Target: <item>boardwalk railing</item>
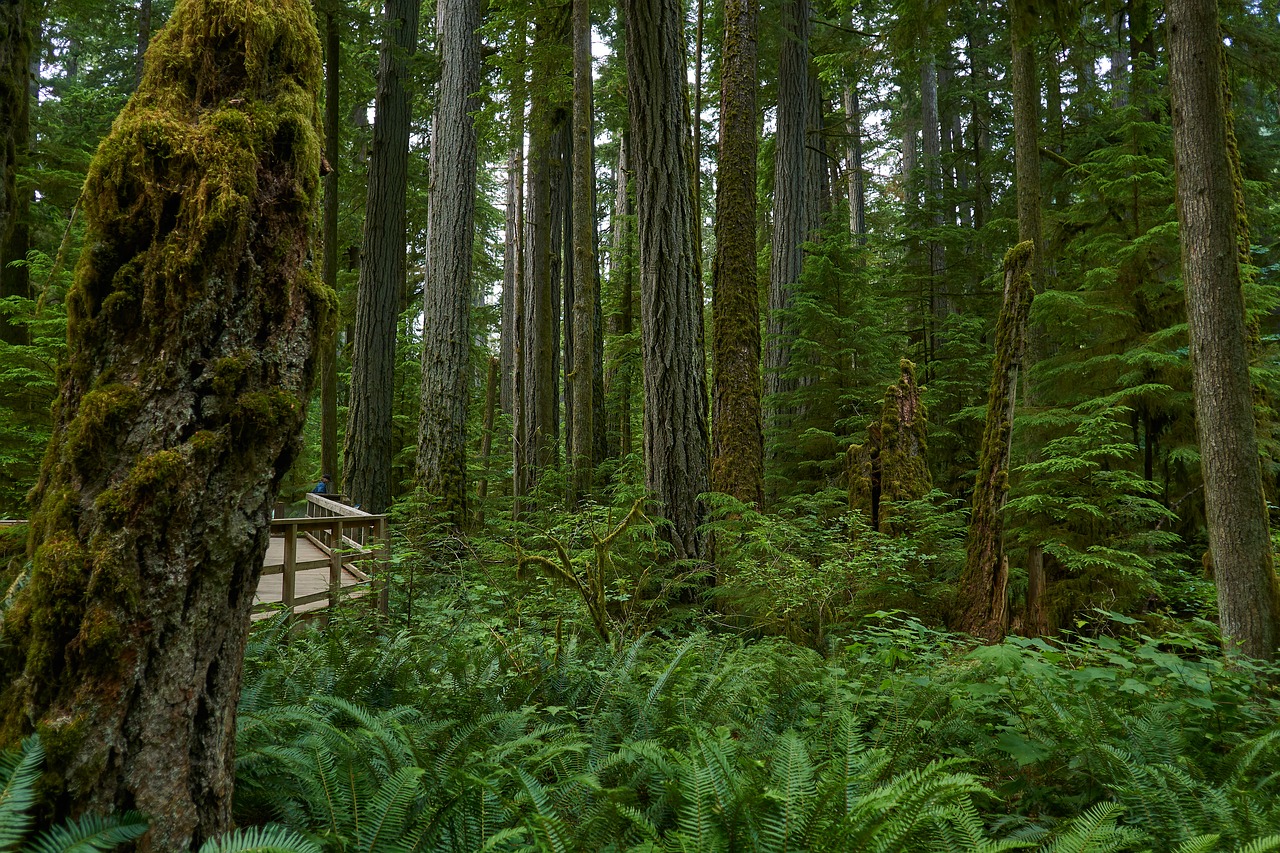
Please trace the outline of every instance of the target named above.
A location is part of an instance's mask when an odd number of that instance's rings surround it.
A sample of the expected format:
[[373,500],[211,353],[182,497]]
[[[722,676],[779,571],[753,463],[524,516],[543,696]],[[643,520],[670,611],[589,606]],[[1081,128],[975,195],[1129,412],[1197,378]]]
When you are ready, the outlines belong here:
[[[386,515],[374,515],[346,505],[333,496],[307,494],[307,517],[271,519],[271,538],[282,540],[283,559],[278,564],[269,559],[263,570],[263,576],[283,574],[279,604],[290,612],[318,609],[313,606],[321,601],[331,608],[342,596],[361,595],[372,590],[381,613],[387,611],[386,569],[389,557]],[[328,568],[327,589],[297,596],[297,572],[308,572]],[[300,555],[299,542],[313,546]],[[257,605],[264,610],[273,609],[275,602]]]

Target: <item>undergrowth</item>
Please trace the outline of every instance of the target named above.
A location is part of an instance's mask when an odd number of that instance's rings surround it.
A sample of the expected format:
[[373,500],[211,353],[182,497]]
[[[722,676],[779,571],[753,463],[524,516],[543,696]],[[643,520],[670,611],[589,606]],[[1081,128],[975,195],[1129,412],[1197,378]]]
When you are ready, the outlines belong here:
[[241,824],[283,823],[328,850],[787,851],[1259,851],[1280,847],[1276,671],[1237,661],[1228,667],[1213,644],[1190,634],[1011,641],[977,649],[915,621],[884,615],[858,630],[829,635],[822,653],[776,638],[747,639],[722,633],[646,634],[617,645],[600,642],[592,630],[502,620],[500,599],[470,596],[442,581],[418,602],[412,630],[382,634],[357,617],[336,618],[324,632],[278,623],[255,634],[249,650],[240,718],[236,811]]

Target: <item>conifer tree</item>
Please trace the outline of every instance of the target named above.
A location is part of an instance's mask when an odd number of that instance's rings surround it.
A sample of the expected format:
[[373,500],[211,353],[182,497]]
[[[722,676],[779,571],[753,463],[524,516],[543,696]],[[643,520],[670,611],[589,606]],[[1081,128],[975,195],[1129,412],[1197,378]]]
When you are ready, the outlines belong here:
[[180,0],[169,25],[152,41],[141,86],[98,149],[85,186],[86,245],[68,301],[69,353],[54,414],[55,431],[34,493],[30,576],[0,618],[0,746],[8,747],[33,730],[43,737],[48,761],[41,785],[51,817],[137,808],[154,818],[141,850],[188,850],[229,829],[235,766],[236,705],[251,608],[262,565],[277,488],[295,457],[322,333],[335,299],[308,268],[308,238],[318,193],[320,48],[308,0]]
[[1215,0],[1171,0],[1169,7],[1169,47],[1178,212],[1182,245],[1182,269],[1185,289],[1208,530],[1223,638],[1228,649],[1266,660],[1275,656],[1280,638],[1280,591],[1274,567],[1265,497],[1263,493],[1247,352],[1241,262],[1248,246],[1236,142],[1227,105],[1222,43]]
[[713,440],[712,485],[715,490],[727,493],[746,503],[763,507],[763,445],[761,415],[760,339],[756,263],[756,195],[757,127],[756,107],[758,14],[754,0],[727,0],[724,11],[725,27],[721,70],[720,133],[715,224],[717,249],[714,263],[713,342],[715,372],[713,386]]
[[634,145],[644,370],[644,442],[647,487],[672,525],[664,530],[678,560],[701,560],[705,553],[705,536],[698,528],[706,511],[697,497],[708,488],[709,447],[706,410],[705,361],[702,336],[702,298],[689,150],[688,108],[685,87],[680,3],[676,0],[625,0],[623,7],[626,29],[629,109]]
[[416,50],[420,0],[385,0],[372,149],[367,190],[366,219],[362,245],[351,375],[351,398],[344,454],[345,489],[352,502],[371,512],[383,512],[391,503],[393,385],[397,317],[404,288],[406,235],[405,214],[411,94],[407,85],[407,58]]
[[427,492],[442,499],[446,514],[459,526],[466,519],[466,423],[470,337],[468,332],[474,228],[477,140],[472,114],[477,108],[480,83],[480,12],[477,0],[438,0],[436,12],[441,72],[432,131],[431,192],[428,223],[428,268],[424,289],[424,323],[422,361],[422,386],[417,465],[419,482]]

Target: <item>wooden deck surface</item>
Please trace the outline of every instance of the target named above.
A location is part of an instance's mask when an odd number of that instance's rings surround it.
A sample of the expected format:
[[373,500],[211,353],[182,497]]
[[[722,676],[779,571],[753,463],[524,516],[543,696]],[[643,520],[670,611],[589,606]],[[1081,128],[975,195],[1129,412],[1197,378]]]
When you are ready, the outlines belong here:
[[[295,586],[295,600],[326,592],[329,584],[330,556],[303,535],[297,539]],[[282,599],[284,552],[284,537],[271,537],[264,561],[264,573],[260,580],[254,600],[255,608],[259,605],[280,603]],[[341,585],[348,597],[359,598],[369,592],[368,580],[344,566]],[[326,598],[317,601],[295,604],[294,613],[305,613],[326,608],[329,604]],[[276,611],[268,609],[253,612],[254,621],[274,616]]]

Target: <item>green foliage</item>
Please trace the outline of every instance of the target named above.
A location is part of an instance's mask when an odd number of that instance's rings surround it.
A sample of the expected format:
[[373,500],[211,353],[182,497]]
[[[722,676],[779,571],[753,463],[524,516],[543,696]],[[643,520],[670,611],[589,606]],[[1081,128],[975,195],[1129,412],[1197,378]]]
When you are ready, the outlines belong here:
[[830,639],[825,657],[780,640],[747,641],[702,633],[668,641],[647,635],[614,648],[566,631],[555,636],[491,620],[482,608],[439,596],[423,633],[378,637],[359,622],[335,621],[324,634],[277,624],[255,635],[248,655],[239,734],[237,813],[242,824],[279,820],[327,850],[369,849],[375,832],[389,832],[377,850],[565,850],[1058,851],[1267,849],[1280,825],[1275,795],[1280,698],[1266,680],[1275,670],[1225,665],[1213,644],[1187,637],[1082,639],[1054,644],[1023,639],[974,650],[915,622],[887,619]]
[[30,736],[16,748],[0,754],[0,851],[16,851],[20,853],[87,853],[111,850],[140,837],[146,832],[148,824],[139,814],[130,812],[118,816],[104,817],[89,814],[43,829],[39,834],[31,835],[36,819],[33,813],[37,803],[36,786],[40,776],[45,752],[37,736]]

